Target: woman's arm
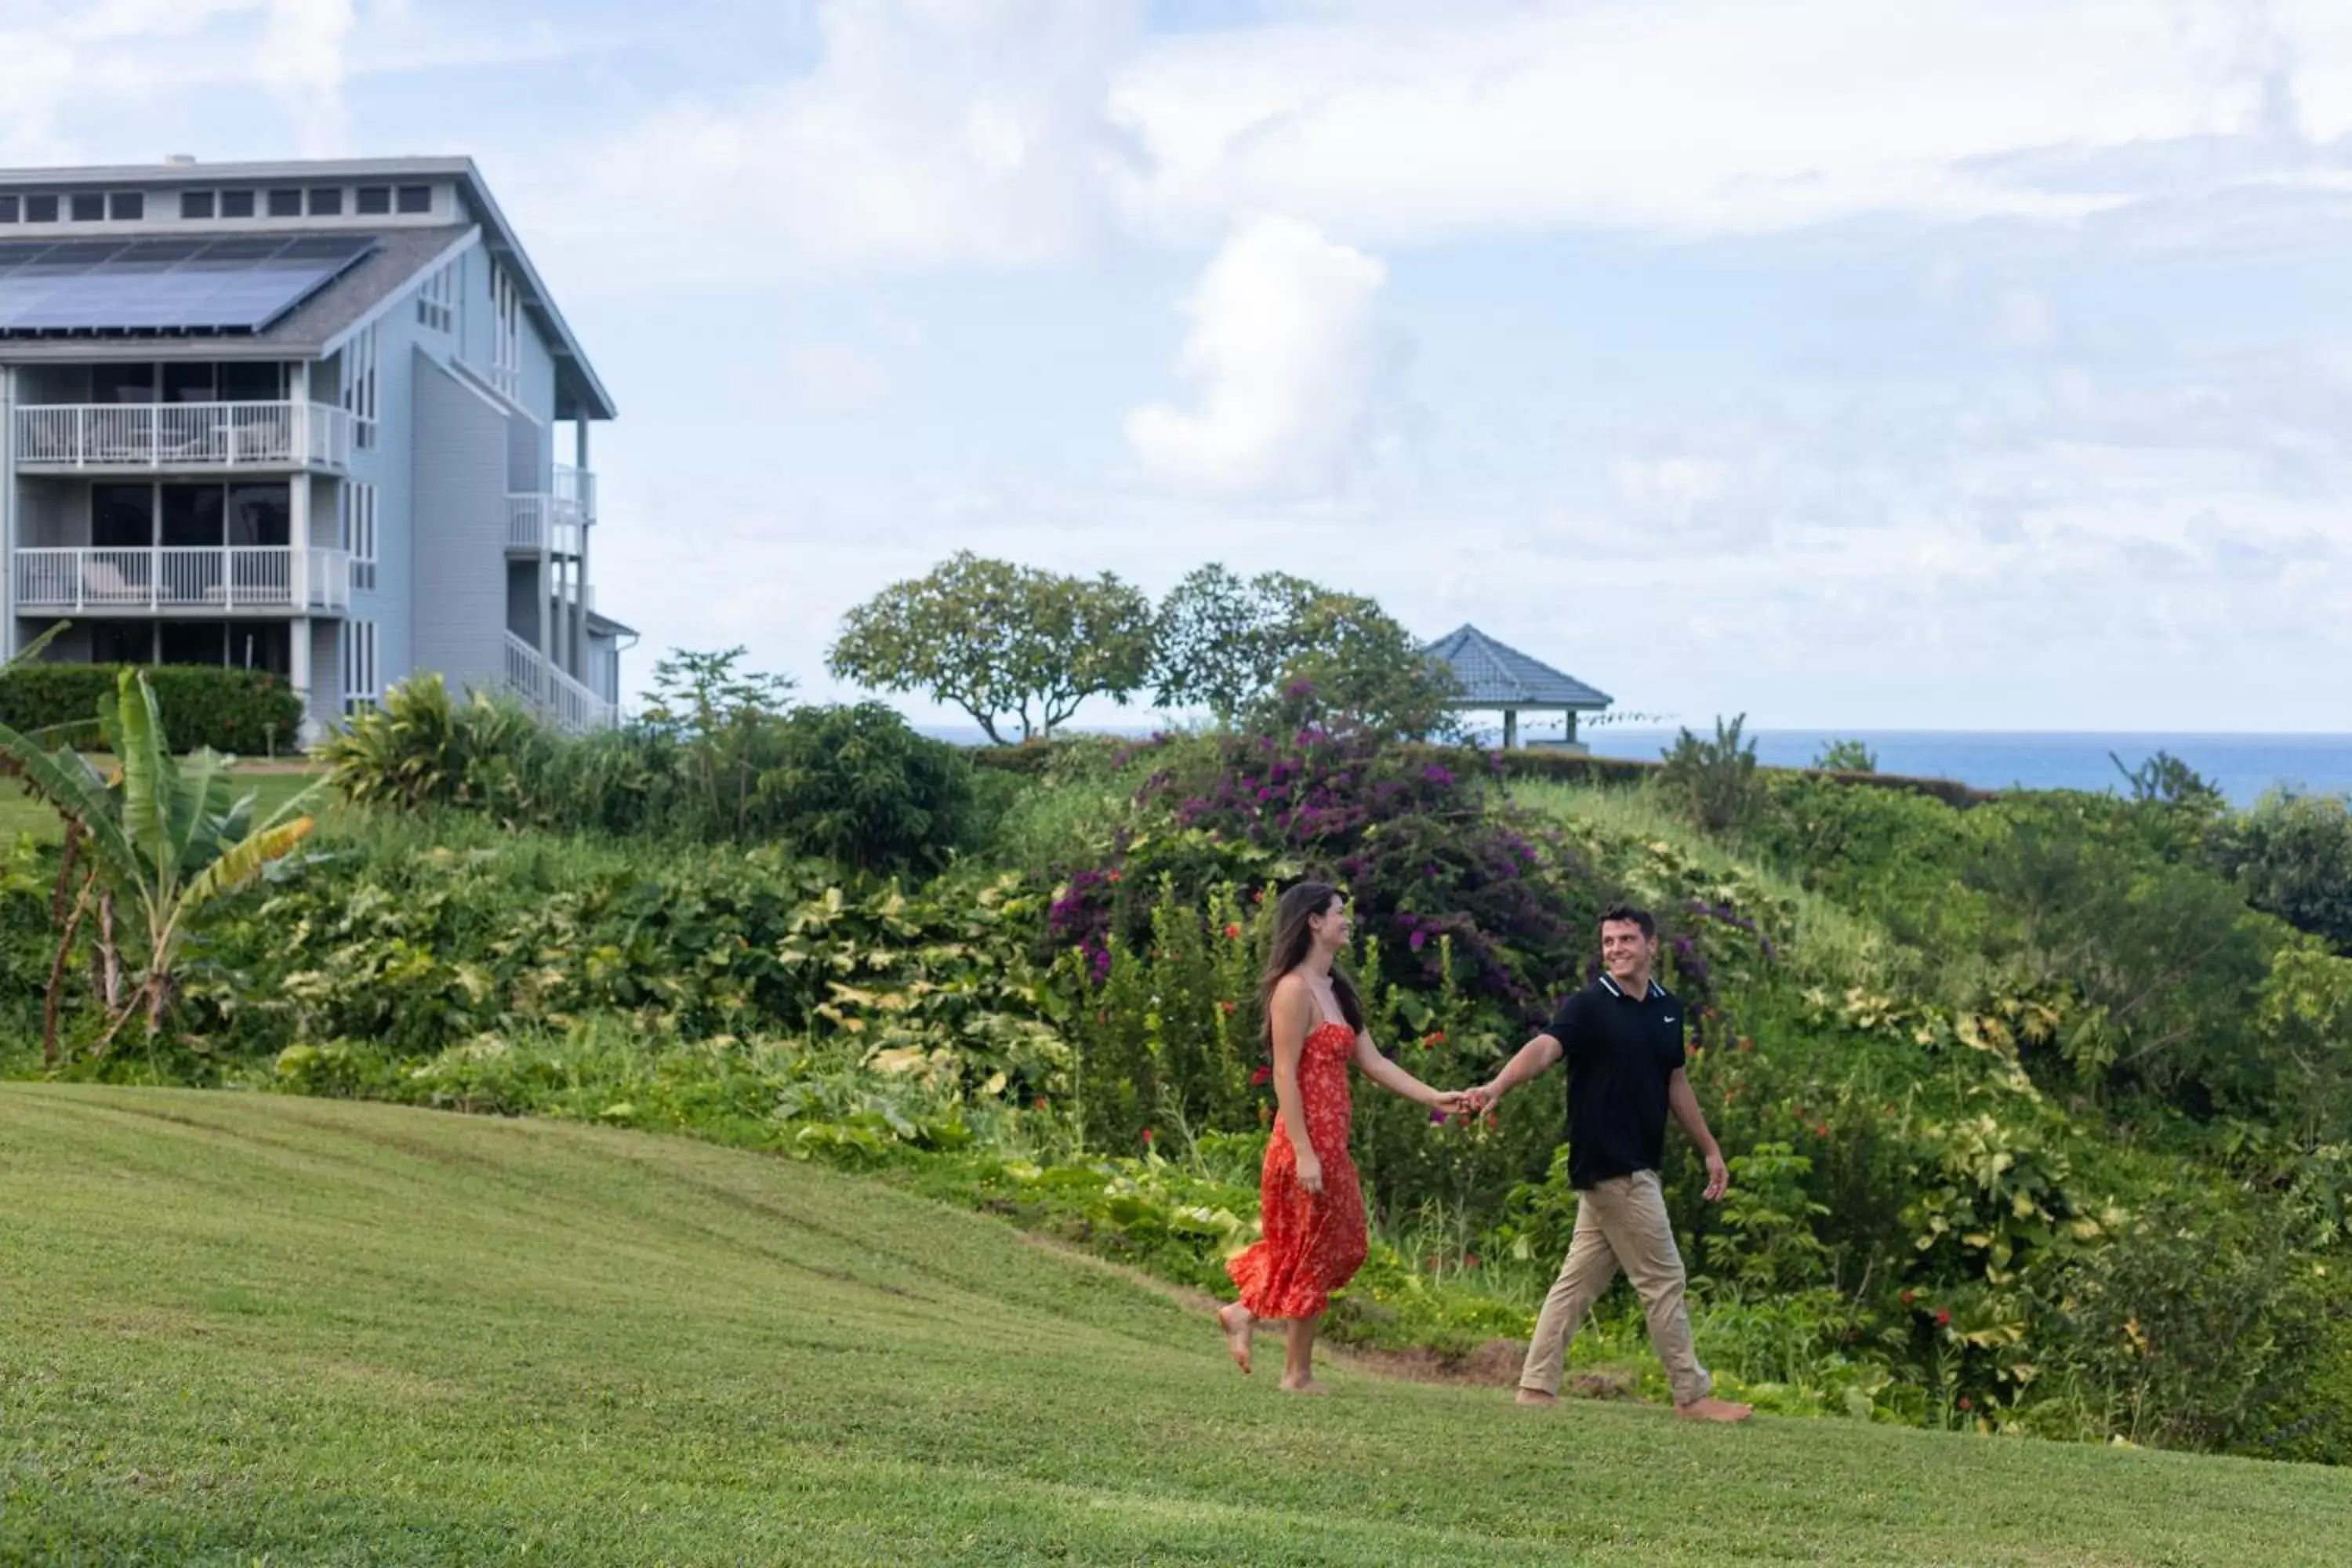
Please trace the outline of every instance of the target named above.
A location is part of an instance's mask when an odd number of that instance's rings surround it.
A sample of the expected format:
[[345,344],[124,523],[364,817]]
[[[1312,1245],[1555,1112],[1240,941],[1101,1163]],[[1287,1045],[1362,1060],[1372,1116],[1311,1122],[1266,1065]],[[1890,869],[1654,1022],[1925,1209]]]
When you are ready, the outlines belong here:
[[1298,1079],[1298,1070],[1314,1006],[1306,984],[1294,974],[1278,981],[1271,1000],[1274,1084],[1277,1101],[1278,1131],[1291,1140],[1298,1184],[1312,1194],[1322,1191],[1322,1172],[1308,1132]]
[[1391,1092],[1450,1114],[1459,1107],[1463,1096],[1457,1091],[1438,1091],[1378,1051],[1368,1031],[1358,1031],[1354,1054],[1355,1064],[1370,1078]]

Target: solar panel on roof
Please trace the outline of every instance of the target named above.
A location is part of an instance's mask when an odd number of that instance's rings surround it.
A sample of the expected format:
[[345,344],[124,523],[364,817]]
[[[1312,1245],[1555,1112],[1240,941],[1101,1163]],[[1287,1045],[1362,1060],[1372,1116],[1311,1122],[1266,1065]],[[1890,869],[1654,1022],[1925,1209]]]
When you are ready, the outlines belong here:
[[375,247],[373,236],[255,237],[207,241],[167,239],[0,245],[0,337],[87,333],[249,333],[264,331],[353,266]]

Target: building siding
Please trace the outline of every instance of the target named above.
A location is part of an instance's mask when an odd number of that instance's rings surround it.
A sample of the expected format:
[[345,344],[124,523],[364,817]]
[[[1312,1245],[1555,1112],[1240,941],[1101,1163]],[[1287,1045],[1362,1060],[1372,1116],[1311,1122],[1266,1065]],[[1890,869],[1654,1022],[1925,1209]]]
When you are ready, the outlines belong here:
[[504,671],[507,416],[490,399],[421,353],[414,354],[411,550],[414,575],[412,668],[438,670],[456,687],[496,685]]

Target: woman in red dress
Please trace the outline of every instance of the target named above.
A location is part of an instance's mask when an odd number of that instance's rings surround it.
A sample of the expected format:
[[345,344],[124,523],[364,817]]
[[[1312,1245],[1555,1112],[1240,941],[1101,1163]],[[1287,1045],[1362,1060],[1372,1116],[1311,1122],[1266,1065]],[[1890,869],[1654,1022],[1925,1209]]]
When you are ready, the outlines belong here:
[[1245,1374],[1251,1368],[1252,1334],[1259,1319],[1286,1319],[1289,1324],[1282,1390],[1320,1394],[1311,1369],[1312,1345],[1330,1293],[1350,1280],[1367,1255],[1367,1223],[1361,1191],[1348,1149],[1351,1113],[1348,1068],[1351,1058],[1375,1083],[1445,1113],[1459,1108],[1460,1094],[1437,1092],[1380,1054],[1366,1030],[1358,994],[1332,962],[1349,939],[1350,922],[1344,898],[1328,884],[1309,881],[1288,889],[1277,904],[1274,942],[1260,989],[1260,1009],[1269,1035],[1278,1114],[1262,1172],[1263,1238],[1227,1264],[1241,1298],[1218,1312],[1231,1353]]

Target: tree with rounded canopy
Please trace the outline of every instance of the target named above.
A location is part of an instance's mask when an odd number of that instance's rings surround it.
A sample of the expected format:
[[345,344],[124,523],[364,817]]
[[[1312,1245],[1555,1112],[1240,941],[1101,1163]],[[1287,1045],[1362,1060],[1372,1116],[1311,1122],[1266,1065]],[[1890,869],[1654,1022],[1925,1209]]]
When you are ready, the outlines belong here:
[[826,662],[835,677],[882,691],[920,691],[968,713],[993,743],[1009,743],[1001,727],[1008,718],[1018,721],[1020,740],[1049,734],[1091,696],[1123,703],[1145,683],[1152,662],[1155,621],[1149,597],[1108,572],[1093,578],[1068,576],[961,552],[923,577],[892,584],[849,612]]
[[1295,575],[1269,572],[1244,581],[1217,563],[1190,573],[1163,600],[1158,617],[1158,651],[1152,672],[1157,701],[1164,707],[1202,706],[1221,722],[1231,723],[1255,706],[1304,707],[1302,712],[1345,716],[1386,732],[1416,737],[1444,731],[1451,724],[1446,700],[1454,693],[1450,673],[1424,656],[1413,637],[1370,598],[1335,591]]

